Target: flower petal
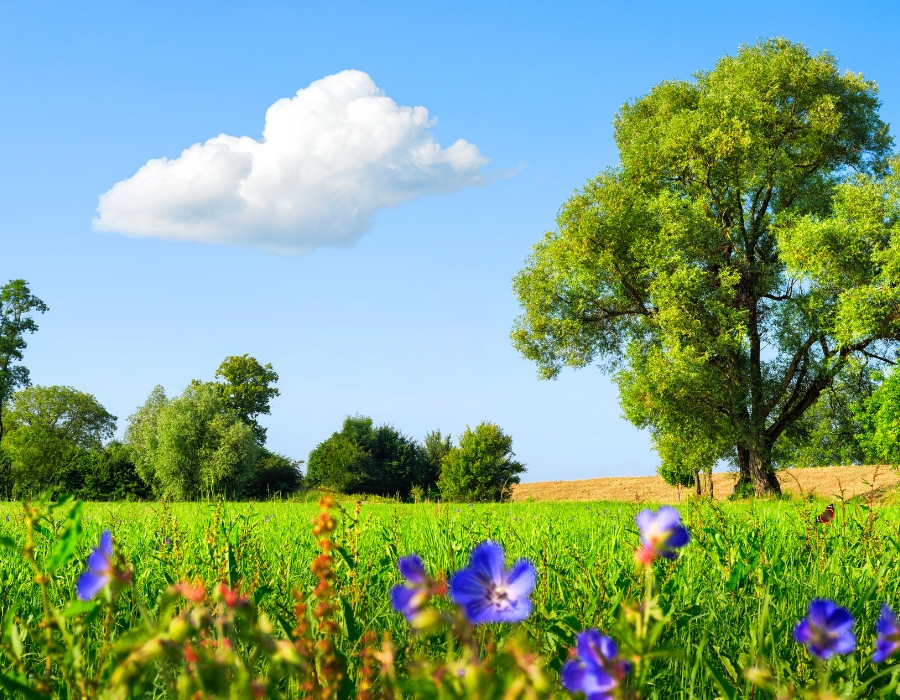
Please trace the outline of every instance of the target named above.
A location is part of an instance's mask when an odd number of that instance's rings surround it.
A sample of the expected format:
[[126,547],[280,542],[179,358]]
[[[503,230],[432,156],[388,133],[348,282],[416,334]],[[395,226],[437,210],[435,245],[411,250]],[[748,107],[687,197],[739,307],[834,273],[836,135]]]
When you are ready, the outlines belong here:
[[833,653],[844,655],[852,653],[856,646],[856,639],[852,632],[845,631],[835,640],[831,648]]
[[489,580],[498,583],[502,580],[505,559],[503,549],[498,543],[491,540],[488,540],[478,545],[472,550],[469,569]]
[[811,623],[816,626],[824,628],[829,626],[829,618],[833,615],[837,608],[837,606],[833,601],[825,599],[815,599],[810,602],[808,617]]
[[852,629],[855,620],[847,609],[836,605],[834,610],[828,618],[827,625],[828,629],[833,632],[841,632]]
[[399,571],[404,578],[413,583],[424,584],[427,580],[427,575],[421,558],[415,553],[405,557],[401,557],[398,562],[398,567]]
[[583,663],[579,660],[572,660],[564,664],[561,671],[561,682],[564,688],[570,692],[583,692],[586,671]]
[[654,513],[648,509],[644,509],[637,514],[635,518],[636,523],[640,531],[641,538],[643,543],[647,544],[647,536],[654,529],[656,519]]
[[484,582],[472,569],[462,569],[451,576],[448,583],[451,601],[456,604],[464,606],[477,601],[487,604],[488,600],[487,594],[488,592]]
[[801,644],[806,645],[810,643],[812,639],[812,635],[810,627],[810,622],[808,618],[803,618],[796,626],[794,632],[794,637],[797,642]]
[[77,594],[79,599],[83,601],[89,600],[98,594],[107,584],[111,577],[111,573],[99,573],[91,571],[86,571],[80,575],[76,585]]
[[680,513],[674,508],[670,506],[662,506],[657,511],[655,515],[656,527],[661,531],[666,531],[673,530],[682,526]]
[[391,599],[392,605],[396,611],[401,613],[408,618],[412,615],[415,611],[411,604],[412,599],[416,592],[414,589],[401,585],[391,588]]
[[536,570],[532,563],[527,560],[523,559],[516,562],[511,569],[505,576],[505,588],[511,599],[527,598],[532,592],[536,583]]

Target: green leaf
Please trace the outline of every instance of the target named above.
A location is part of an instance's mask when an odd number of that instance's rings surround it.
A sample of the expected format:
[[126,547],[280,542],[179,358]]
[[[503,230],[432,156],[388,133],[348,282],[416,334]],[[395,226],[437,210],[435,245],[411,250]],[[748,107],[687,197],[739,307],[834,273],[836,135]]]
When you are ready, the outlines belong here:
[[19,630],[14,618],[18,608],[18,603],[14,603],[6,614],[4,624],[4,630],[5,634],[9,639],[13,652],[17,659],[21,659],[23,651],[23,647]]
[[69,515],[70,521],[68,526],[62,534],[54,543],[50,554],[46,562],[47,569],[52,572],[60,566],[64,564],[74,555],[81,533],[81,516],[82,506],[81,502],[77,502],[73,507]]
[[23,697],[29,700],[44,700],[47,696],[43,695],[21,681],[13,677],[11,677],[0,673],[0,686],[12,692],[17,693],[16,697]]
[[18,546],[15,541],[11,538],[7,536],[0,536],[0,546],[8,549],[17,550]]
[[70,618],[77,616],[90,611],[96,607],[97,603],[94,599],[90,601],[73,601],[62,613],[63,617]]

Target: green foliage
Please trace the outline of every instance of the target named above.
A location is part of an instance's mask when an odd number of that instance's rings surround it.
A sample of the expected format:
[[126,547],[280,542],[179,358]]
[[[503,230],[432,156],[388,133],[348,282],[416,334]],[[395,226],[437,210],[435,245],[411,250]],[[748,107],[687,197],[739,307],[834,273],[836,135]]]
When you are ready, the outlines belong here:
[[34,386],[15,393],[10,400],[7,419],[8,431],[2,446],[10,465],[9,482],[11,495],[18,497],[34,495],[46,490],[74,493],[82,491],[84,474],[91,473],[94,459],[102,450],[102,442],[114,434],[116,417],[107,412],[94,396],[68,387],[54,386]]
[[300,468],[303,462],[291,459],[283,455],[261,448],[259,457],[256,462],[253,474],[246,487],[244,493],[245,497],[260,500],[268,499],[277,495],[285,497],[297,492],[303,487],[303,475]]
[[427,483],[436,489],[441,472],[443,461],[446,456],[453,448],[451,435],[442,436],[440,429],[427,433],[422,445],[424,456],[428,466]]
[[340,431],[316,447],[310,454],[307,477],[309,484],[332,488],[345,493],[366,493],[390,496],[399,494],[401,498],[408,498],[412,486],[418,486],[426,490],[434,488],[436,480],[435,470],[421,446],[389,425],[375,427],[371,418],[360,416],[348,416]]
[[892,143],[886,124],[880,120],[876,85],[851,72],[840,73],[830,54],[811,55],[803,45],[775,39],[743,47],[691,81],[666,81],[621,108],[614,123],[621,164],[591,180],[562,206],[555,230],[538,243],[513,285],[523,310],[511,333],[515,347],[538,366],[541,377],[554,378],[564,366],[583,367],[597,361],[616,378],[624,414],[636,425],[649,429],[662,458],[673,473],[731,459],[740,470],[739,488],[751,481],[759,494],[779,490],[773,471],[775,442],[811,408],[849,362],[884,358],[898,336],[894,300],[899,287],[894,261],[897,186],[887,157]]
[[152,491],[139,475],[136,468],[134,452],[129,446],[113,440],[101,450],[92,450],[90,454],[91,458],[87,465],[87,469],[81,472],[80,484],[74,487],[63,488],[64,492],[71,493],[79,498],[90,501],[123,501],[148,500],[152,495]]
[[418,443],[387,424],[375,427],[371,418],[360,416],[348,416],[343,423],[342,429],[314,448],[308,459],[307,482],[309,486],[320,486],[346,493],[366,493],[387,496],[399,495],[403,499],[409,498],[411,488],[416,485],[427,491],[435,487],[434,468]]
[[514,460],[511,436],[506,435],[498,425],[488,422],[482,422],[473,431],[468,427],[458,438],[458,447],[453,448],[444,456],[439,484],[442,498],[447,501],[500,501],[509,496],[512,486],[520,482],[519,474],[526,472],[525,466]]
[[48,307],[38,298],[30,293],[26,281],[19,279],[10,281],[0,289],[0,441],[2,441],[6,429],[4,416],[7,402],[16,390],[29,384],[29,372],[27,368],[17,363],[23,360],[23,351],[27,346],[24,337],[24,333],[34,333],[38,328],[33,317],[35,313],[45,313]]
[[157,496],[180,500],[216,495],[226,495],[232,498],[240,498],[253,473],[259,450],[252,429],[224,404],[218,391],[209,384],[193,383],[180,396],[168,401],[161,387],[157,387],[144,405],[131,417],[126,439],[136,453],[138,473],[150,485]]
[[780,467],[807,467],[873,463],[879,459],[876,454],[864,447],[862,442],[863,424],[858,416],[868,399],[877,388],[877,381],[866,363],[850,362],[835,379],[832,385],[823,392],[819,400],[779,439],[773,450],[773,461]]
[[869,398],[856,407],[855,416],[860,422],[862,429],[859,441],[863,449],[877,461],[887,462],[893,465],[900,465],[900,373],[892,370]]
[[273,369],[271,364],[262,365],[253,357],[245,354],[240,356],[230,356],[225,358],[215,373],[215,378],[221,381],[214,384],[220,392],[224,404],[230,409],[245,423],[250,426],[259,444],[264,445],[266,438],[266,429],[257,422],[258,415],[270,415],[270,400],[281,393],[273,386],[278,380],[278,375]]

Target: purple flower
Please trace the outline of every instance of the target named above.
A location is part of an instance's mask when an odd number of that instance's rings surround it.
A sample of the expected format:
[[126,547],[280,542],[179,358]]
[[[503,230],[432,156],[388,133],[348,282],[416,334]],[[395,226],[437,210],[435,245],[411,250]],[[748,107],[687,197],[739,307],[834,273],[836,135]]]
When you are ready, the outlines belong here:
[[469,567],[456,572],[449,581],[451,600],[464,610],[466,617],[474,624],[490,622],[518,622],[527,618],[533,608],[529,597],[536,583],[536,570],[528,560],[519,560],[508,570],[504,570],[504,551],[498,543],[488,540],[475,547],[471,554]]
[[876,647],[872,659],[874,663],[880,663],[896,653],[900,648],[900,624],[895,614],[887,604],[883,605],[880,617],[876,625]]
[[406,557],[399,558],[398,567],[401,574],[406,580],[407,584],[394,586],[391,591],[391,598],[394,609],[403,614],[408,621],[412,621],[428,601],[430,597],[430,583],[424,568],[423,562],[415,553]]
[[109,531],[103,531],[98,545],[87,558],[87,570],[79,576],[76,586],[78,598],[83,601],[89,600],[98,594],[111,580],[115,572],[115,568],[112,560],[113,552],[111,535]]
[[675,508],[664,506],[658,509],[655,513],[648,509],[643,510],[636,515],[636,522],[640,530],[642,545],[635,555],[638,561],[647,566],[657,557],[673,559],[677,556],[676,550],[685,546],[689,541],[690,537],[688,532],[682,523],[680,514]]
[[827,659],[836,654],[848,654],[854,650],[856,643],[852,630],[854,620],[848,610],[829,600],[815,599],[810,604],[808,616],[800,621],[795,628],[794,635],[797,642],[806,646],[812,654],[822,659]]
[[576,647],[577,657],[564,665],[561,672],[562,685],[571,692],[583,692],[589,700],[612,700],[621,681],[630,669],[626,661],[617,659],[617,646],[612,639],[596,630],[588,630],[578,634]]

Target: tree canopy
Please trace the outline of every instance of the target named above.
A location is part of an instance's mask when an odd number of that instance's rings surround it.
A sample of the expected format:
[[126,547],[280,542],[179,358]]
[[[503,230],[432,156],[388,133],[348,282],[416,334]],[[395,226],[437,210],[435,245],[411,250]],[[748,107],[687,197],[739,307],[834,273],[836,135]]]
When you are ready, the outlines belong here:
[[898,189],[888,127],[880,118],[876,84],[855,73],[842,73],[829,53],[813,55],[802,45],[775,39],[743,47],[691,81],[668,81],[621,108],[614,121],[620,164],[591,180],[562,206],[555,229],[541,240],[513,284],[523,310],[512,331],[512,342],[524,356],[536,362],[542,377],[555,377],[564,366],[582,367],[597,361],[618,383],[623,413],[635,424],[649,429],[666,468],[687,464],[704,468],[728,458],[740,468],[737,490],[752,484],[758,493],[780,491],[773,467],[775,444],[816,402],[851,361],[875,366],[891,361],[900,329]]
[[439,484],[442,497],[449,501],[500,501],[509,496],[512,486],[520,482],[520,475],[526,471],[524,466],[514,459],[515,455],[512,449],[512,437],[506,434],[498,425],[484,421],[473,430],[468,427],[458,438],[458,446],[451,448],[444,457]]
[[205,495],[226,495],[233,498],[240,498],[252,476],[259,449],[252,431],[233,410],[224,404],[218,392],[210,384],[191,384],[179,397],[167,400],[161,387],[157,387],[144,405],[130,417],[125,439],[136,453],[137,466],[141,476],[153,489],[155,496],[190,501]]
[[279,390],[273,386],[279,379],[271,364],[262,365],[253,357],[246,354],[239,356],[230,356],[225,358],[214,375],[218,381],[215,385],[219,391],[225,404],[245,423],[250,426],[259,444],[265,444],[267,430],[258,423],[257,416],[270,414],[270,400],[280,395]]

